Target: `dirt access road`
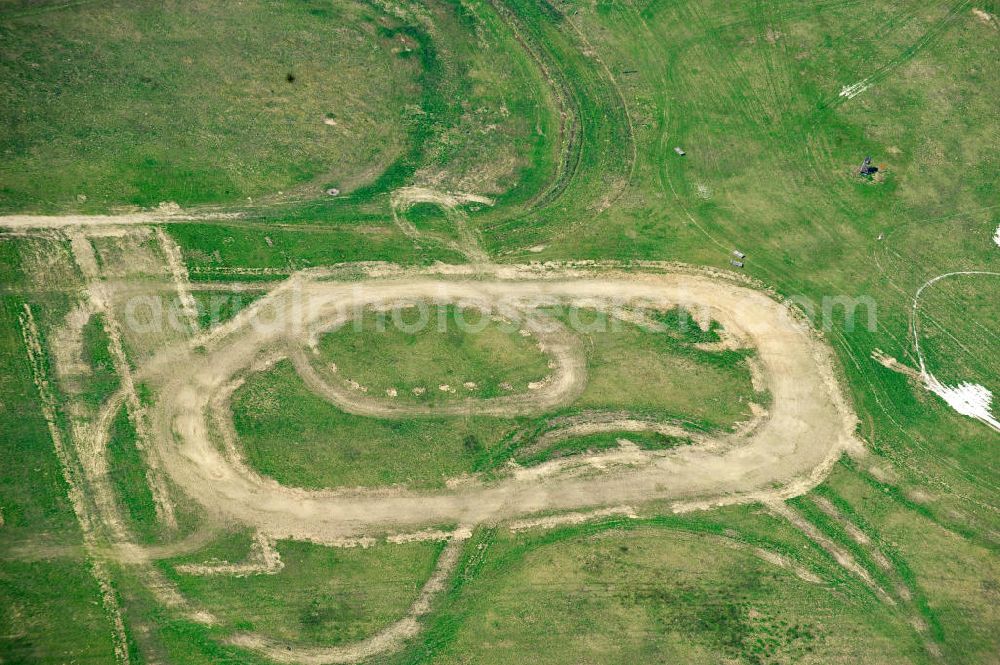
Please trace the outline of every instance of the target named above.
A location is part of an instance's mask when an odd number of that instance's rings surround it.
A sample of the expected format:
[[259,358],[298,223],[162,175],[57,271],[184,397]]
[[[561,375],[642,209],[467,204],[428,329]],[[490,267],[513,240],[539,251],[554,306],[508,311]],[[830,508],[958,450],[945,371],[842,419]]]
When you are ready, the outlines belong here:
[[[739,502],[787,498],[807,491],[822,479],[842,452],[860,446],[853,436],[856,419],[843,398],[833,372],[828,348],[783,304],[747,286],[705,274],[619,272],[615,270],[552,268],[545,271],[480,265],[477,269],[396,273],[361,281],[334,281],[317,273],[297,275],[224,325],[200,337],[190,348],[166,350],[141,371],[142,379],[155,388],[158,401],[150,411],[154,447],[168,476],[211,513],[225,520],[245,523],[272,537],[331,542],[364,534],[405,532],[435,524],[476,524],[538,513],[668,499],[676,510]],[[219,446],[222,436],[210,413],[247,373],[307,346],[312,335],[355,308],[424,300],[478,305],[518,302],[520,308],[549,303],[595,304],[610,301],[627,304],[639,301],[660,308],[701,306],[728,331],[753,346],[773,401],[769,415],[749,431],[681,448],[649,454],[639,462],[587,473],[517,474],[488,484],[475,480],[433,493],[393,489],[311,491],[286,487],[255,473],[243,463],[237,447]],[[572,386],[586,381],[585,370],[575,362],[561,364],[558,394],[577,394]],[[525,413],[524,403],[510,404],[512,413]],[[484,403],[484,409],[496,414],[497,406]],[[397,408],[390,417],[408,417]],[[542,400],[549,409],[559,400]],[[324,396],[336,402],[336,393]]]

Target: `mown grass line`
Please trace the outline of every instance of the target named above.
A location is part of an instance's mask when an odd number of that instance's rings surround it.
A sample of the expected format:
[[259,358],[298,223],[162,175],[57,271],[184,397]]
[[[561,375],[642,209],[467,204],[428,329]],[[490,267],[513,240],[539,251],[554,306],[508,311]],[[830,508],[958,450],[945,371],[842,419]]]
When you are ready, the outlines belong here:
[[891,563],[894,571],[911,592],[914,604],[927,624],[935,641],[939,643],[944,641],[945,635],[940,619],[930,606],[926,592],[911,568],[895,547],[884,539],[868,521],[846,500],[827,484],[823,484],[814,489],[814,493],[829,500],[841,513],[871,539],[873,543]]
[[[744,530],[736,534],[725,519],[714,516],[665,515],[641,519],[605,518],[584,524],[521,535],[515,541],[501,535],[502,527],[479,528],[466,545],[461,562],[446,595],[429,618],[419,642],[388,662],[410,665],[431,662],[456,639],[460,628],[466,619],[461,601],[468,587],[488,573],[502,576],[502,571],[513,570],[528,553],[543,547],[616,531],[634,533],[650,528],[693,535],[735,540],[751,548],[760,547],[780,554],[790,561],[802,563],[802,547],[810,541],[799,535],[799,542],[791,543],[776,536],[776,530],[762,537]],[[818,550],[814,554],[823,567],[822,574],[825,579],[837,583],[854,598],[865,605],[880,605],[873,595],[859,580],[826,561],[826,553]],[[805,567],[815,569],[814,564]]]
[[156,542],[160,534],[160,526],[157,520],[155,502],[147,480],[147,469],[141,453],[138,449],[136,433],[127,409],[123,406],[113,420],[109,432],[107,447],[110,480],[131,527],[139,542],[146,543]]

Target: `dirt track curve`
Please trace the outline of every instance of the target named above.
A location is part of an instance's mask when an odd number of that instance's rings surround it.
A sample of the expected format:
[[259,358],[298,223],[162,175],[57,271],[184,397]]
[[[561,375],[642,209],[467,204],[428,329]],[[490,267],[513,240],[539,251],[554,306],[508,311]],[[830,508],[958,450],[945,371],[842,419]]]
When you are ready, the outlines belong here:
[[[805,492],[821,480],[841,453],[860,444],[852,437],[856,420],[838,389],[827,348],[786,306],[759,291],[714,275],[681,272],[641,273],[602,269],[479,267],[474,270],[392,272],[361,281],[337,281],[317,273],[297,275],[224,325],[199,338],[189,349],[167,349],[141,372],[142,379],[154,387],[159,399],[150,412],[154,444],[164,470],[180,487],[218,517],[250,524],[270,537],[330,542],[370,533],[401,533],[430,525],[453,524],[471,525],[543,512],[668,500],[676,510],[738,502],[787,498]],[[311,491],[285,487],[250,470],[242,461],[226,411],[229,393],[248,374],[278,359],[302,353],[316,333],[360,307],[429,300],[495,308],[499,303],[524,310],[547,304],[641,303],[646,306],[704,308],[731,333],[754,348],[773,402],[769,414],[750,431],[671,450],[647,454],[627,465],[612,465],[602,471],[517,474],[489,483],[471,481],[446,490],[423,492],[393,489]],[[535,403],[540,413],[577,393],[587,378],[571,345],[561,333],[551,351],[560,359],[549,397]],[[530,413],[531,402],[514,400],[510,404],[482,402],[485,413]],[[374,414],[406,417],[405,407],[395,406],[385,415],[375,399]],[[338,391],[318,391],[337,404]],[[463,413],[475,412],[476,404],[465,404]],[[365,410],[352,398],[350,410]]]

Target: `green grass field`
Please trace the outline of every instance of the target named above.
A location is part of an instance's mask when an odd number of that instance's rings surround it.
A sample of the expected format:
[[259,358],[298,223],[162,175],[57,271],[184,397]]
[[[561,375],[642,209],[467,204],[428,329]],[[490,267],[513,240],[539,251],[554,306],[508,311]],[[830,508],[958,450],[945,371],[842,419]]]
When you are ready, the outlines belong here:
[[83,345],[82,352],[83,360],[91,371],[91,376],[83,390],[82,399],[94,405],[99,405],[112,394],[118,386],[119,380],[115,370],[112,358],[108,350],[108,343],[106,334],[104,330],[104,319],[102,315],[98,314],[91,318],[83,328]]
[[[920,661],[920,649],[899,617],[883,614],[865,594],[846,589],[836,595],[728,545],[734,540],[678,524],[674,527],[610,525],[604,529],[570,530],[541,537],[503,538],[491,542],[492,559],[464,589],[450,616],[455,625],[440,624],[439,647],[413,662],[509,662],[527,651],[545,663],[611,662],[658,663],[666,659],[694,663],[716,663],[725,658],[750,663],[789,662],[879,662]],[[751,515],[743,518],[750,523],[764,521]]]
[[[537,436],[557,426],[563,417],[594,412],[619,412],[680,422],[696,431],[723,430],[750,416],[748,402],[755,399],[741,351],[706,352],[693,347],[690,340],[710,340],[713,336],[694,329],[684,334],[646,332],[632,324],[609,321],[606,314],[584,310],[591,332],[585,336],[588,383],[582,395],[558,412],[526,419],[469,415],[458,418],[375,419],[346,413],[310,391],[287,360],[271,370],[251,375],[233,396],[233,420],[250,466],[285,485],[312,488],[408,484],[419,487],[441,486],[443,480],[469,472],[495,470],[513,456],[520,463],[536,463],[553,456],[553,449],[534,450]],[[322,336],[310,360],[326,381],[354,387],[370,400],[432,407],[470,398],[489,398],[529,392],[527,384],[547,376],[546,356],[539,352],[532,337],[523,337],[507,323],[492,323],[477,334],[457,324],[455,307],[431,308],[445,318],[444,330],[437,328],[437,313],[425,329],[411,333],[417,312],[402,310],[398,314],[366,312],[358,319]],[[617,446],[617,437],[574,436],[561,442],[558,450],[599,450]],[[633,433],[624,437],[651,449],[665,449],[676,443],[652,433]],[[476,325],[482,315],[464,311],[464,320]]]
[[396,485],[441,486],[445,478],[470,470],[478,456],[498,446],[505,436],[514,431],[516,424],[495,418],[475,417],[452,419],[377,420],[345,413],[308,390],[289,363],[283,362],[269,372],[252,376],[233,396],[234,423],[251,466],[286,485],[311,488]]
[[409,100],[420,94],[420,63],[406,56],[407,36],[393,33],[393,20],[370,5],[254,2],[235,6],[209,0],[170,9],[149,5],[109,2],[51,10],[5,2],[3,68],[4,159],[2,209],[57,210],[71,208],[94,211],[126,205],[150,206],[166,200],[186,205],[242,201],[248,197],[277,196],[277,192],[319,194],[328,183],[346,190],[369,183],[405,150]]
[[584,334],[588,366],[588,385],[574,406],[579,408],[608,410],[627,409],[682,418],[707,429],[720,429],[750,417],[748,403],[753,397],[744,351],[706,352],[692,346],[693,341],[711,341],[711,335],[702,335],[696,324],[691,323],[683,334],[668,325],[666,332],[650,333],[633,324],[618,321],[596,311],[581,311],[571,316],[577,324],[597,332]]
[[397,390],[396,400],[430,403],[472,396],[484,398],[496,397],[511,391],[525,392],[529,383],[540,381],[549,373],[546,356],[537,349],[535,340],[520,336],[515,324],[489,321],[488,315],[473,309],[450,306],[434,307],[426,309],[427,326],[422,325],[424,312],[415,308],[390,312],[364,312],[358,320],[349,322],[320,338],[318,356],[313,359],[317,366],[325,369],[330,381],[353,380],[370,391],[373,396],[384,397],[387,390]]
[[169,566],[213,559],[239,561],[246,556],[247,541],[238,534],[227,536],[204,550],[177,560],[167,561],[168,573],[175,577],[182,592],[220,616],[225,624],[216,628],[221,636],[235,630],[258,631],[302,644],[337,644],[362,639],[402,615],[415,598],[425,578],[429,575],[439,546],[434,543],[383,545],[372,548],[336,549],[299,542],[279,542],[278,546],[285,568],[275,575],[257,575],[246,579],[225,576],[195,576],[169,572]]
[[[67,495],[67,489],[37,397],[18,322],[25,299],[5,293],[0,302],[0,446],[6,462],[0,470],[0,489],[3,537],[0,541],[0,618],[4,627],[0,636],[0,654],[8,662],[68,662],[75,659],[99,662],[114,658],[111,634],[100,600],[100,591],[90,572],[77,522]],[[0,240],[0,264],[10,287],[23,283],[23,273],[12,244],[5,239]]]
[[[428,266],[467,262],[470,237],[492,262],[507,264],[569,260],[672,261],[729,270],[733,248],[748,254],[743,273],[802,307],[830,345],[869,456],[841,459],[821,485],[786,505],[816,531],[811,535],[760,503],[675,514],[656,504],[640,507],[640,517],[513,533],[502,524],[477,527],[446,587],[404,650],[366,661],[397,663],[992,663],[1000,649],[997,431],[959,413],[916,380],[871,359],[877,349],[916,369],[915,329],[927,370],[950,387],[967,381],[993,391],[992,414],[1000,413],[997,276],[982,274],[947,276],[913,297],[930,280],[951,272],[1000,273],[998,197],[1000,6],[996,1],[475,0],[194,3],[179,5],[11,0],[0,3],[0,214],[133,212],[173,200],[187,210],[241,215],[163,225],[184,255],[203,331],[229,318],[295,270],[359,261]],[[279,540],[284,570],[275,576],[198,577],[176,573],[174,564],[245,558],[251,536],[238,524],[221,523],[210,542],[154,564],[183,594],[221,618],[208,628],[165,606],[100,537],[96,554],[86,548],[33,379],[19,320],[26,302],[40,325],[62,438],[119,387],[100,313],[84,325],[74,358],[91,372],[86,383],[58,377],[52,338],[84,291],[67,232],[0,234],[0,662],[114,662],[113,625],[92,572],[93,561],[108,560],[133,663],[270,663],[223,642],[234,631],[254,630],[301,645],[343,644],[366,637],[402,616],[431,571],[439,543],[348,549]],[[712,330],[656,335],[626,324],[584,336],[588,387],[571,406],[537,418],[460,417],[381,420],[346,414],[309,391],[288,361],[249,377],[233,398],[233,418],[248,465],[285,485],[313,489],[400,486],[427,492],[464,473],[502,474],[511,460],[523,465],[616,446],[623,437],[648,450],[687,446],[689,441],[650,433],[600,432],[533,448],[536,439],[566,418],[618,410],[683,423],[694,432],[724,432],[770,398],[752,389],[746,351],[703,351],[694,345],[718,340]],[[375,333],[368,315],[361,333],[344,328],[322,337],[317,361],[381,397],[391,387],[411,403],[446,403],[475,381],[477,397],[493,397],[546,375],[546,360],[528,339],[490,327],[480,335]],[[180,536],[158,525],[134,425],[121,410],[107,442],[114,498],[139,542],[162,544],[199,530],[202,510],[175,488]],[[167,275],[142,272],[150,235],[131,248],[110,234],[92,240],[109,289],[127,272],[140,289]],[[396,215],[393,193],[407,187],[490,197],[494,204],[416,204]],[[127,336],[125,353],[135,363],[151,353]],[[871,583],[837,561],[830,548],[848,554]],[[855,174],[867,154],[880,169],[870,180]]]

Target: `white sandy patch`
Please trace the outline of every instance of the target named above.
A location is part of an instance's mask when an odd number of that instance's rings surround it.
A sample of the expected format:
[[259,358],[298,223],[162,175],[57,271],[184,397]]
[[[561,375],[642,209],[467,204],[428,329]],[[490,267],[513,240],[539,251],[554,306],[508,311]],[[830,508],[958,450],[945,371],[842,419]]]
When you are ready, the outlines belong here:
[[420,531],[408,533],[392,535],[387,537],[387,543],[400,544],[416,542],[424,542],[457,540],[461,541],[466,540],[472,536],[472,529],[468,527],[460,527],[452,531],[446,531],[434,529],[428,529]]
[[891,466],[885,466],[873,465],[867,470],[877,481],[884,483],[892,483],[894,484],[898,482],[898,476],[892,468]]
[[973,8],[971,11],[973,15],[983,23],[990,26],[997,28],[996,16],[981,9]]
[[351,538],[350,537],[329,539],[321,541],[323,545],[330,547],[347,549],[358,548],[366,549],[376,545],[378,541],[374,537],[364,536],[363,537]]
[[992,392],[982,385],[965,382],[952,386],[945,385],[931,374],[925,372],[924,381],[927,389],[939,396],[956,411],[961,414],[977,419],[1000,433],[1000,422],[991,412]]
[[529,390],[535,391],[539,390],[543,388],[551,382],[551,376],[547,376],[539,381],[533,382],[529,382],[527,386]]
[[939,275],[925,282],[917,291],[914,297],[912,309],[911,328],[915,349],[919,363],[920,375],[926,388],[940,397],[960,414],[977,419],[1000,433],[1000,422],[991,412],[992,392],[984,386],[966,381],[950,386],[943,383],[928,370],[920,346],[919,323],[919,301],[923,291],[943,279],[959,276],[980,276],[999,277],[1000,273],[988,271],[958,271]]
[[404,209],[418,203],[431,203],[447,208],[454,208],[467,203],[477,203],[489,206],[494,205],[494,200],[488,197],[466,192],[444,192],[422,187],[413,186],[395,190],[392,194],[392,202],[394,206]]
[[628,453],[637,453],[641,450],[637,444],[625,438],[619,438],[615,441],[618,445],[620,451]]
[[866,90],[870,87],[869,79],[865,78],[860,81],[850,85],[844,85],[838,96],[845,97],[848,99],[852,99]]

